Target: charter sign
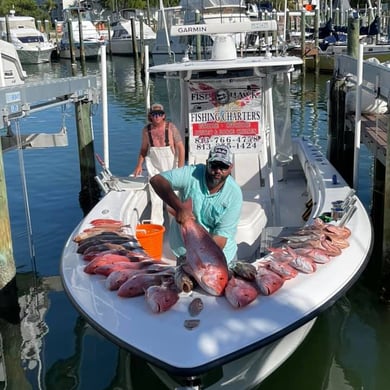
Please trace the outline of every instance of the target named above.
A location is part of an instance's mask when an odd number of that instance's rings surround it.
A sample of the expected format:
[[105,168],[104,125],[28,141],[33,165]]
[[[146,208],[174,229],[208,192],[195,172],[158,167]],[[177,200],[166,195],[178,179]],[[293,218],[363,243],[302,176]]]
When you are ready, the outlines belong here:
[[237,81],[233,79],[218,81],[214,80],[190,81],[188,87],[190,138],[190,148],[195,152],[208,152],[213,145],[222,143],[228,145],[233,151],[248,152],[259,151],[262,140],[262,131],[264,118],[261,110],[263,97],[262,88],[258,79],[247,78],[246,83],[241,79]]

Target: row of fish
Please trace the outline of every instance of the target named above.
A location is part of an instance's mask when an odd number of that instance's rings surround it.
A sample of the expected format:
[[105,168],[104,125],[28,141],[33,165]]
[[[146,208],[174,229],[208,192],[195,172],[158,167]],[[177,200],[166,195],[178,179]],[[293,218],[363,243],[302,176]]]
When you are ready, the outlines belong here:
[[[281,237],[280,246],[271,248],[267,255],[253,263],[235,262],[228,268],[222,250],[218,247],[204,228],[191,219],[182,226],[182,232],[187,251],[186,260],[175,267],[153,259],[145,252],[133,235],[126,233],[126,228],[121,221],[106,219],[91,220],[91,227],[84,230],[73,239],[78,245],[77,251],[87,262],[84,271],[89,274],[98,274],[106,276],[105,284],[108,289],[114,291],[121,297],[132,297],[145,294],[146,302],[154,313],[166,311],[178,301],[181,292],[190,292],[196,284],[208,294],[216,296],[224,295],[230,304],[236,308],[246,307],[260,295],[269,295],[281,288],[285,281],[294,277],[300,272],[307,273],[315,272],[318,264],[324,264],[348,246],[349,229],[327,224],[318,219],[311,225],[296,231],[294,235]],[[197,300],[189,306],[190,316],[196,316],[204,306]],[[196,320],[190,320],[188,326],[191,328],[196,326]]]

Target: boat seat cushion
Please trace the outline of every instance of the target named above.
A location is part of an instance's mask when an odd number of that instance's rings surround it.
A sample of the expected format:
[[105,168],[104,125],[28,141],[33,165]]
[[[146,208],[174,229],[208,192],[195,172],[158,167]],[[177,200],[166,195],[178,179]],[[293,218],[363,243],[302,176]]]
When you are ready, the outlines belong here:
[[257,153],[234,153],[234,163],[232,175],[241,188],[243,196],[243,202],[239,224],[237,225],[236,241],[238,245],[238,259],[245,260],[251,260],[256,251],[260,245],[260,237],[263,230],[267,223],[267,217],[261,203],[260,188],[260,155]]
[[260,245],[260,237],[263,230],[267,223],[267,216],[260,202],[260,197],[258,192],[253,192],[245,191],[243,194],[243,202],[241,212],[240,220],[237,227],[236,240],[238,247],[237,255],[239,260],[251,260],[256,251]]

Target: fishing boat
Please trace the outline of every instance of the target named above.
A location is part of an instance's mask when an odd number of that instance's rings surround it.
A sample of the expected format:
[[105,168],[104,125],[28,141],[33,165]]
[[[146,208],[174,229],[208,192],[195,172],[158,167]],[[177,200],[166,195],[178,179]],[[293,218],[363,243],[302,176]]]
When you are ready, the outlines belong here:
[[16,16],[14,10],[11,10],[9,17],[0,17],[0,29],[1,39],[12,43],[15,47],[22,64],[37,64],[50,62],[52,54],[55,49],[55,47],[53,43],[49,41],[46,34],[37,29],[34,18],[29,16]]
[[111,40],[111,53],[114,55],[134,55],[132,27],[132,19],[134,23],[135,39],[139,53],[141,50],[141,45],[146,45],[150,46],[155,42],[156,34],[151,27],[146,24],[143,19],[143,15],[141,11],[136,9],[121,9],[116,16],[114,14],[111,26],[112,33]]
[[63,32],[59,44],[59,57],[67,59],[71,59],[71,43],[73,47],[74,53],[76,59],[80,59],[80,49],[84,48],[84,55],[86,59],[96,59],[100,54],[101,47],[104,45],[104,36],[100,35],[96,27],[93,23],[90,11],[80,7],[70,7],[65,9],[64,10],[64,15]]
[[[177,264],[169,245],[169,217],[163,228],[150,223],[150,197],[147,177],[116,177],[101,160],[103,168],[97,179],[106,194],[75,228],[64,247],[60,270],[65,291],[77,309],[96,330],[121,347],[143,358],[170,389],[249,389],[257,385],[278,368],[299,346],[307,336],[319,314],[330,306],[355,283],[368,261],[372,244],[372,230],[369,216],[360,200],[315,144],[306,138],[291,136],[289,83],[291,72],[302,64],[301,58],[290,56],[238,57],[230,25],[222,24],[212,26],[193,25],[186,29],[172,27],[171,34],[213,34],[215,38],[212,58],[208,60],[190,60],[149,67],[147,74],[164,75],[167,83],[172,117],[179,129],[188,129],[188,164],[204,163],[212,146],[223,143],[229,145],[233,153],[232,175],[243,191],[243,204],[236,234],[238,260],[254,266],[259,271],[279,250],[283,252],[287,247],[307,250],[299,231],[313,232],[319,226],[339,232],[348,232],[347,244],[340,236],[340,247],[335,251],[329,247],[329,261],[318,264],[308,273],[297,272],[271,295],[264,291],[245,307],[234,307],[226,297],[210,295],[200,288],[180,292],[177,302],[168,310],[158,314],[150,310],[144,297],[122,298],[107,288],[105,276],[87,274],[85,258],[76,239],[98,223],[115,223],[133,233],[132,245],[167,264]],[[236,24],[234,32],[273,31],[277,28],[275,20]],[[201,300],[203,309],[193,317],[189,309],[196,298]],[[225,100],[217,101],[221,91],[225,92]]]
[[19,57],[15,48],[12,44],[5,41],[0,40],[0,87],[6,87],[23,84],[27,76],[26,72],[23,69]]

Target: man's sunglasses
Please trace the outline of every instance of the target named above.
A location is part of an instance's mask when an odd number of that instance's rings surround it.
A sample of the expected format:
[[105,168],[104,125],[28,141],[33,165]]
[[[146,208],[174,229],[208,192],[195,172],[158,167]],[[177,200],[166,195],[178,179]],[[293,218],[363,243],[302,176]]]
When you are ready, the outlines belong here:
[[217,162],[213,161],[214,162],[209,162],[208,164],[210,168],[210,169],[214,170],[218,170],[225,171],[229,169],[230,167],[230,165],[227,165],[221,162]]
[[166,113],[164,111],[160,110],[154,110],[156,111],[151,111],[150,114],[151,116],[155,116],[157,117],[162,116]]

